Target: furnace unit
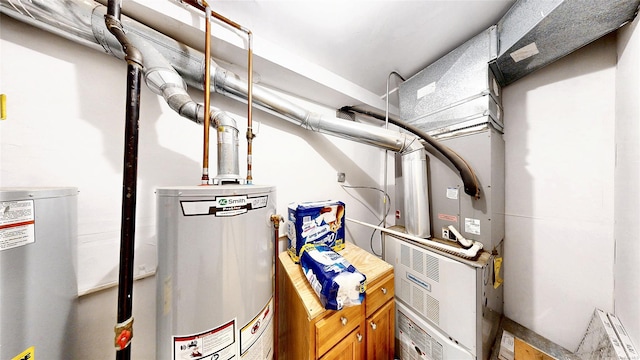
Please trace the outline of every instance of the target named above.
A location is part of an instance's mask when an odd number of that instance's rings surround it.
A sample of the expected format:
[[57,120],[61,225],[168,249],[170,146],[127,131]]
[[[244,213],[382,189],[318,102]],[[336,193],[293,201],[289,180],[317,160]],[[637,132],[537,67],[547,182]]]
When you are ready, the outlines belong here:
[[[419,358],[436,360],[450,358],[487,359],[497,330],[503,307],[503,292],[496,269],[501,263],[504,235],[504,144],[502,133],[504,124],[500,86],[490,64],[496,59],[498,46],[497,28],[494,26],[479,34],[415,75],[399,86],[400,111],[402,120],[425,133],[460,156],[474,171],[480,190],[479,197],[470,196],[464,192],[464,184],[450,162],[441,155],[429,155],[428,166],[431,237],[442,241],[455,240],[459,236],[482,243],[484,250],[472,259],[466,259],[434,249],[401,234],[406,223],[410,221],[409,214],[404,214],[403,179],[406,175],[399,166],[396,170],[396,205],[399,213],[395,235],[384,234],[384,258],[396,268],[396,300],[399,305],[396,314],[396,336],[398,355],[401,360]],[[407,350],[414,345],[414,352]]]
[[461,259],[430,249],[425,246],[394,235],[385,234],[385,260],[393,265],[395,273],[396,319],[396,354],[403,360],[415,358],[414,351],[425,356],[416,358],[433,360],[452,359],[487,359],[497,331],[501,312],[493,310],[501,307],[501,297],[496,297],[493,287],[493,274],[490,264],[492,259],[490,253],[482,252],[476,260]]

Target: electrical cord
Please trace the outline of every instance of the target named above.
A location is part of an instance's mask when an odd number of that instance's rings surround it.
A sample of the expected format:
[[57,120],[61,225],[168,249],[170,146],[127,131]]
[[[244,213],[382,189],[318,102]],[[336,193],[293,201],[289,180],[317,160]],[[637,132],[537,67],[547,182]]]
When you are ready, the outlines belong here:
[[[364,189],[375,190],[380,192],[384,195],[385,199],[385,204],[390,204],[390,198],[388,194],[383,190],[375,187],[367,186],[357,186],[341,185],[342,189],[350,196],[359,202],[375,216],[378,217],[378,215],[368,206],[361,200],[356,197],[347,190],[347,188],[352,189]],[[373,247],[373,238],[377,230],[374,229],[371,235],[370,240],[370,248],[372,253],[380,258],[383,255],[376,253]],[[386,212],[382,218],[376,226],[380,226],[384,221],[384,220],[388,215],[390,210],[390,206],[386,206]]]

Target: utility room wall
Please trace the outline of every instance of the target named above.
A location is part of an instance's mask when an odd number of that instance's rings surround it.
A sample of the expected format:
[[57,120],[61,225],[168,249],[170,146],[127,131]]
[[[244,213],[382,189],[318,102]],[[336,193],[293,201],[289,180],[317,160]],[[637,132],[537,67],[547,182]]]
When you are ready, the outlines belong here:
[[506,223],[504,272],[505,276],[505,315],[570,350],[575,352],[596,306],[612,313],[614,309],[613,285],[614,253],[614,206],[616,37],[613,33],[504,88],[503,97],[505,120]]

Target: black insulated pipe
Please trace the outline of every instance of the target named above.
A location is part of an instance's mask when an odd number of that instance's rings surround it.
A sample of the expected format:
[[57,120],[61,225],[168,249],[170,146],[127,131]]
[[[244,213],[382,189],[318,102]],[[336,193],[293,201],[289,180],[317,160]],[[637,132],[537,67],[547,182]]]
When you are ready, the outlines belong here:
[[394,116],[383,114],[377,111],[361,109],[355,106],[345,106],[338,111],[358,113],[383,121],[387,120],[391,123],[419,137],[451,162],[455,168],[459,171],[463,184],[465,193],[470,196],[479,199],[481,194],[480,187],[474,171],[466,161],[451,149],[446,146],[441,144],[435,139],[422,130],[403,121]]
[[123,178],[121,230],[117,319],[117,323],[115,327],[115,335],[116,359],[130,360],[131,356],[131,340],[133,336],[133,321],[132,314],[133,292],[133,274],[135,243],[136,198],[138,157],[138,141],[140,98],[142,70],[142,55],[128,40],[120,21],[121,0],[108,0],[108,14],[105,17],[105,23],[110,32],[118,39],[125,53],[125,60],[127,64],[127,83],[125,136]]

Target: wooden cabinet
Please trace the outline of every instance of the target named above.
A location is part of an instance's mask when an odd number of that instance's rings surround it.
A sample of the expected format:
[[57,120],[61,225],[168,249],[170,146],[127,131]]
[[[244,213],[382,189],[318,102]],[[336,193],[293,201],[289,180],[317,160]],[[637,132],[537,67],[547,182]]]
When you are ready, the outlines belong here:
[[336,344],[319,359],[324,360],[357,360],[364,359],[365,350],[364,347],[364,339],[359,326],[356,329]]
[[394,278],[392,266],[366,251],[348,242],[345,249],[338,252],[367,277],[367,288],[364,303],[358,306],[346,307],[339,311],[325,310],[304,275],[301,266],[293,262],[286,252],[279,254],[278,265],[278,314],[279,328],[278,349],[279,359],[304,360],[304,359],[341,360],[371,359],[384,360],[393,359],[394,351]]
[[369,359],[392,359],[394,351],[394,333],[395,329],[394,324],[394,312],[395,310],[393,301],[388,301],[382,307],[366,320],[366,353]]

